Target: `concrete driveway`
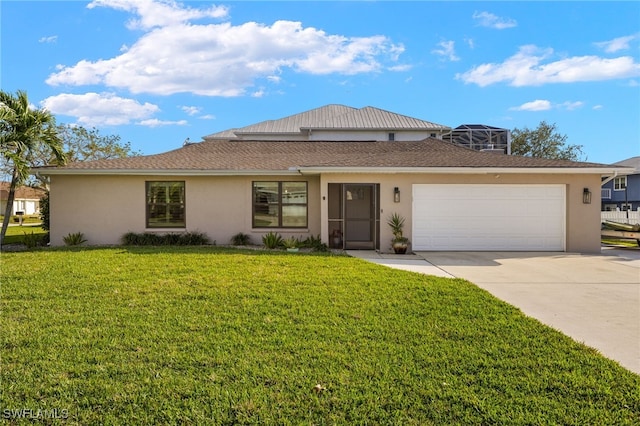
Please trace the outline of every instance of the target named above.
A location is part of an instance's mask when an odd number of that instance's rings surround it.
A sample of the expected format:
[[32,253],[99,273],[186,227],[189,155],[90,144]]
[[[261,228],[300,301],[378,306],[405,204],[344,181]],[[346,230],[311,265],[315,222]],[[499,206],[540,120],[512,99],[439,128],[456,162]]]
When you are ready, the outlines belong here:
[[601,254],[588,254],[521,252],[419,252],[409,258],[390,255],[355,255],[365,259],[396,268],[437,275],[463,278],[472,282],[495,296],[520,309],[526,314],[597,350],[605,356],[618,362],[628,369],[640,375],[640,249],[603,249]]

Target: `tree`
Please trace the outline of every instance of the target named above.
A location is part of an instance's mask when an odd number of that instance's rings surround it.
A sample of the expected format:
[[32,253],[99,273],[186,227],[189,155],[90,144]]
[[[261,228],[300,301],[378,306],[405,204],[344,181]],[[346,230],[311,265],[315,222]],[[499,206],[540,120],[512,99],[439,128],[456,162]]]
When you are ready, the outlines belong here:
[[[117,158],[140,155],[142,153],[132,151],[130,142],[120,143],[120,136],[114,135],[102,136],[96,128],[89,129],[79,126],[64,124],[56,127],[56,131],[62,143],[63,151],[68,162],[78,162]],[[50,164],[55,160],[50,150],[39,144],[29,154],[28,160],[30,167],[38,167]],[[47,182],[36,182],[42,178],[36,177],[27,183],[33,186],[47,187]],[[2,167],[3,174],[9,175],[12,168],[5,163]]]
[[526,127],[523,129],[516,128],[512,130],[511,151],[512,155],[553,159],[560,159],[576,161],[584,161],[586,158],[582,150],[583,145],[566,145],[567,136],[557,132],[556,123],[550,124],[542,120],[536,129],[531,130]]
[[30,109],[27,94],[23,91],[19,91],[14,95],[0,90],[0,153],[11,167],[11,180],[6,209],[0,235],[0,246],[3,242],[9,222],[15,194],[15,189],[26,180],[30,172],[29,162],[31,154],[42,145],[48,151],[58,164],[64,164],[66,159],[62,148],[62,144],[55,127],[55,117],[49,112],[42,109]]
[[120,136],[114,135],[110,135],[104,136],[99,134],[99,130],[95,128],[87,129],[81,126],[62,125],[58,127],[58,132],[63,142],[64,150],[67,156],[69,162],[88,161],[103,159],[122,158],[132,156],[141,155],[141,153],[132,151],[130,142],[120,143]]

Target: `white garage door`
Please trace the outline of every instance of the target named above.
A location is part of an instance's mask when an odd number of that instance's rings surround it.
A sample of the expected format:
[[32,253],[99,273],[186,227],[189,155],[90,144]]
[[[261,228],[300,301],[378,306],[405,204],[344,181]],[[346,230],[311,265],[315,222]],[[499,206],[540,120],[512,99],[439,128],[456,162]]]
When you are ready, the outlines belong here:
[[414,184],[413,189],[413,200],[412,245],[414,250],[465,251],[565,251],[565,185],[497,185],[472,184],[466,185],[456,184],[446,185]]

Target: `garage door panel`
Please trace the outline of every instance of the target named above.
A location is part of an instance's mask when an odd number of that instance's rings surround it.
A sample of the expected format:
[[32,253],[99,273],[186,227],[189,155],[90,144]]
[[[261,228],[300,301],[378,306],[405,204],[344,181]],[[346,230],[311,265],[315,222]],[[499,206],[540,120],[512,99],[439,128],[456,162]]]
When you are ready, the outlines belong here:
[[439,185],[415,184],[413,190],[413,246],[415,250],[532,250],[564,251],[565,219],[565,185]]

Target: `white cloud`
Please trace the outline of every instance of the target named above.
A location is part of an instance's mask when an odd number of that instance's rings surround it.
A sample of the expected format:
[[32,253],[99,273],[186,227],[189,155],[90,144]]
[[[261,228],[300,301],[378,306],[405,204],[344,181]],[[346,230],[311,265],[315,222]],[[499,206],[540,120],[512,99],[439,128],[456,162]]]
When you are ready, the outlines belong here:
[[399,64],[401,65],[392,66],[388,68],[389,71],[402,72],[407,71],[413,68],[413,66],[409,64]]
[[225,18],[228,14],[228,8],[223,6],[212,6],[207,9],[195,9],[187,7],[185,8],[183,4],[170,0],[95,0],[86,6],[90,9],[97,7],[106,7],[133,13],[141,18],[130,20],[127,24],[127,28],[134,29],[148,30],[157,27],[163,27],[175,24],[179,24],[193,20],[205,18]]
[[544,63],[553,56],[553,49],[541,49],[531,45],[521,46],[517,53],[501,63],[491,63],[479,65],[464,73],[456,75],[456,78],[468,84],[473,83],[482,87],[502,82],[506,82],[512,86],[537,86],[550,83],[567,83],[591,81],[599,81],[640,76],[640,64],[636,63],[633,57],[629,56],[608,59],[595,56],[580,56],[570,57]]
[[584,102],[580,101],[566,101],[562,103],[558,104],[553,104],[548,100],[535,100],[533,101],[527,102],[519,106],[510,108],[510,110],[517,111],[547,111],[553,109],[575,110],[584,106]]
[[155,127],[179,125],[180,126],[186,125],[189,123],[185,120],[173,121],[165,121],[154,118],[152,119],[141,120],[135,124],[142,125],[142,126],[155,128]]
[[613,53],[617,52],[621,50],[628,50],[630,47],[630,42],[640,37],[639,33],[634,35],[619,37],[612,40],[601,42],[593,43],[598,47],[602,49],[608,53]]
[[85,59],[71,66],[61,66],[46,80],[49,85],[73,85],[102,84],[110,87],[126,89],[134,93],[150,93],[164,95],[187,93],[209,96],[237,96],[245,94],[259,78],[273,78],[286,69],[309,74],[327,74],[334,73],[348,75],[377,71],[392,66],[404,49],[402,45],[394,44],[386,36],[356,37],[329,34],[312,27],[304,27],[300,22],[278,21],[270,25],[253,22],[236,25],[228,23],[197,25],[187,22],[191,19],[224,15],[217,9],[198,10],[184,7],[177,3],[167,0],[160,2],[125,0],[95,0],[89,7],[103,6],[121,9],[138,15],[137,28],[150,29],[130,46],[112,58],[92,61]]
[[565,109],[571,111],[580,108],[584,106],[584,102],[580,101],[570,102],[572,101],[567,101],[560,104],[557,107],[561,109]]
[[58,36],[54,35],[54,36],[41,37],[38,41],[40,43],[55,43],[57,40]]
[[510,108],[510,110],[521,111],[545,111],[551,109],[551,102],[547,100],[534,100],[536,101],[527,102],[517,107]]
[[596,105],[591,109],[596,110],[600,110],[604,108],[603,105]]
[[200,112],[202,108],[194,106],[181,106],[180,109],[190,116],[193,116],[199,113]]
[[432,53],[436,54],[449,60],[450,61],[459,61],[460,59],[455,53],[455,41],[443,41],[438,43],[439,49],[432,50]]
[[86,93],[81,95],[73,94],[61,94],[47,98],[41,102],[42,106],[56,115],[62,115],[76,117],[78,124],[85,126],[116,125],[128,124],[133,121],[147,118],[159,111],[159,107],[149,103],[141,104],[135,100],[119,97],[111,93]]
[[199,119],[208,120],[212,120],[216,119],[216,116],[211,114],[208,114],[198,117]]
[[479,26],[502,30],[503,29],[512,28],[517,26],[517,21],[511,18],[507,18],[499,17],[489,12],[484,11],[482,12],[474,12],[472,18],[477,21]]

